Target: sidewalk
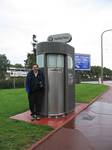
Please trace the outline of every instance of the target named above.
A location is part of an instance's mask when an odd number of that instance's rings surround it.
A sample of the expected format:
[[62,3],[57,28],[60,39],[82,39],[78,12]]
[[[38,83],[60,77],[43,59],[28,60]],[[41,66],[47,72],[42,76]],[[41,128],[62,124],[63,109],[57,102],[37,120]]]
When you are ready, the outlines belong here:
[[51,150],[49,149],[58,150],[112,150],[112,84],[106,83],[110,86],[109,90],[100,97],[92,104],[84,110],[74,119],[73,119],[61,128],[44,140],[39,142],[32,147],[32,150]]
[[95,150],[112,150],[112,83],[106,82],[103,83],[106,84],[110,86],[110,89],[104,94],[99,98],[98,99],[96,102],[91,105],[85,110],[76,117],[75,121],[76,129],[78,130],[86,137],[93,148]]

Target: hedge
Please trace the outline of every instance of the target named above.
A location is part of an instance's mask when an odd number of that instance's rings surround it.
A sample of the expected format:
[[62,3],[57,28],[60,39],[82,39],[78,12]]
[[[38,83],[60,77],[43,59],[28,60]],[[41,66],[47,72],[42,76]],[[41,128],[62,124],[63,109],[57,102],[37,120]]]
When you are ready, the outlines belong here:
[[10,89],[15,87],[16,88],[24,88],[25,86],[25,78],[17,78],[13,79],[15,78],[11,78],[7,80],[0,80],[0,89]]

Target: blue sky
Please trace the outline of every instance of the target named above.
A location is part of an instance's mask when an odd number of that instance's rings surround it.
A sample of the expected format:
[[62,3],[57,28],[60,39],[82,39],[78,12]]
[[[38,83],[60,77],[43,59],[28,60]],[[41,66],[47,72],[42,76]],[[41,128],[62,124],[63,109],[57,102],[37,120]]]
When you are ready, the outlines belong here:
[[[0,9],[0,54],[6,54],[7,58],[11,61],[12,64],[19,63],[25,64],[23,63],[26,58],[27,53],[32,51],[32,47],[31,43],[32,39],[32,33],[37,35],[38,42],[46,41],[48,36],[53,34],[68,33],[72,34],[72,40],[69,44],[75,47],[75,52],[78,53],[91,54],[91,65],[100,65],[101,59],[100,60],[101,46],[101,33],[105,30],[112,28],[112,18],[111,20],[112,12],[112,0],[53,0],[12,0],[1,0]],[[112,36],[112,31],[104,34],[104,66],[108,67],[112,69],[112,64],[111,60],[112,56],[112,46],[111,42]]]

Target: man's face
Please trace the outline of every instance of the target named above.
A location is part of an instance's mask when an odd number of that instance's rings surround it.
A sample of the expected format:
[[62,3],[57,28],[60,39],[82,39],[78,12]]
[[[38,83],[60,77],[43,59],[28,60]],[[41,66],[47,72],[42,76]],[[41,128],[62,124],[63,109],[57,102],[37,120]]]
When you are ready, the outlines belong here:
[[38,70],[38,69],[37,65],[33,65],[32,71],[33,70],[35,72],[39,71]]

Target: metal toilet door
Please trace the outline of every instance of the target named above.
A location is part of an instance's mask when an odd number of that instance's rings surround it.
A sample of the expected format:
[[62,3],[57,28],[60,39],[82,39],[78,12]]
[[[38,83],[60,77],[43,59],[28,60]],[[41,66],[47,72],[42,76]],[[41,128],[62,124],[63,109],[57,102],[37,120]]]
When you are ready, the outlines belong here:
[[47,63],[48,79],[48,115],[51,116],[56,116],[64,114],[64,55],[51,54],[47,54]]

